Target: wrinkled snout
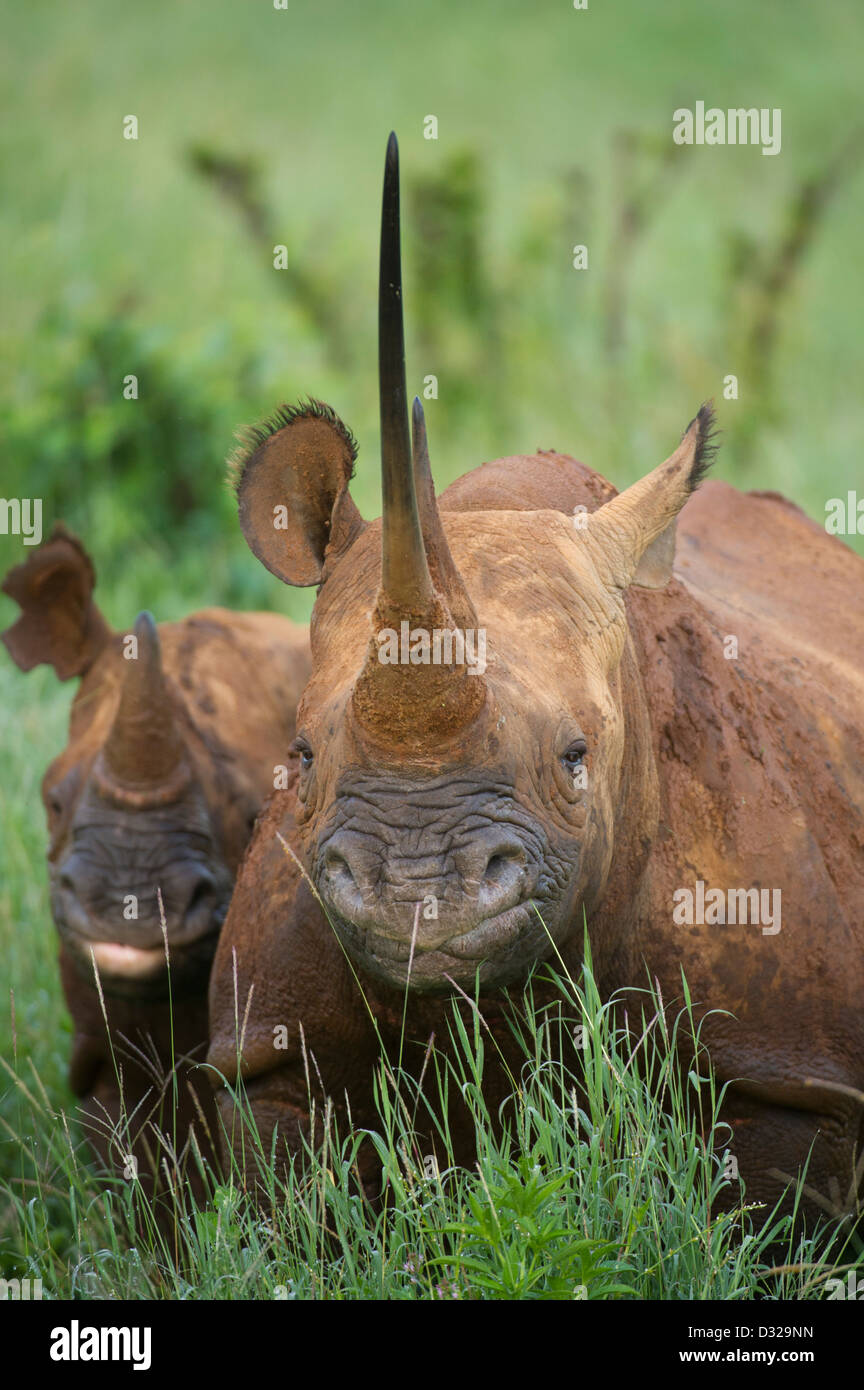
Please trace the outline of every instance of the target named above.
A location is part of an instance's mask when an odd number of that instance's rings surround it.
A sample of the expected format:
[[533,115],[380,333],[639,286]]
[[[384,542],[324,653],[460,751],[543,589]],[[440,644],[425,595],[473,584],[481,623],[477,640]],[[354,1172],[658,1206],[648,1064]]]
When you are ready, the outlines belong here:
[[417,904],[422,905],[416,943],[422,949],[431,949],[520,903],[528,883],[528,854],[518,838],[506,827],[492,827],[477,832],[462,846],[447,853],[429,855],[419,845],[415,853],[402,846],[391,848],[348,829],[333,834],[323,855],[322,892],[338,916],[360,928],[383,931],[397,939],[411,939]]
[[534,952],[535,960],[543,927],[537,912],[537,893],[544,863],[534,835],[516,823],[489,820],[487,816],[432,816],[402,812],[409,825],[394,825],[391,815],[368,830],[357,824],[340,826],[326,837],[320,847],[316,867],[317,886],[329,915],[358,963],[391,982],[419,989],[444,989],[452,979],[470,982],[479,966],[485,980],[517,978]]
[[105,853],[106,841],[96,847],[85,841],[67,854],[52,873],[52,909],[59,934],[81,968],[91,979],[94,959],[105,987],[127,993],[165,982],[167,968],[177,980],[208,968],[230,896],[231,878],[220,865],[194,853],[170,853],[170,843],[158,855],[153,844],[140,854],[130,837],[114,857]]
[[[74,853],[67,860],[59,874],[58,885],[63,900],[65,921],[70,928],[94,939],[105,930],[112,934],[118,931],[141,936],[156,934],[162,941],[158,895],[154,885],[135,884],[139,891],[125,891],[130,885],[124,885],[114,877],[107,879],[97,866],[82,862]],[[162,872],[158,886],[162,899],[162,910],[169,939],[176,941],[191,940],[208,928],[217,899],[215,878],[206,865],[192,862],[171,865]]]

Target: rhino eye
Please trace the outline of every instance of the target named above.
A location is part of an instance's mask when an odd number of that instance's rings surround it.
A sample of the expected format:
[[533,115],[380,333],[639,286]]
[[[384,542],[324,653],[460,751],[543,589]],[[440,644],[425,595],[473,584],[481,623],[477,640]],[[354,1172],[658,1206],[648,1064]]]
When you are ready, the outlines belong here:
[[305,739],[299,737],[295,739],[293,746],[293,751],[297,753],[302,770],[307,771],[311,768],[314,758],[314,754],[309,744]]
[[562,756],[562,761],[566,768],[570,770],[577,768],[581,765],[587,752],[587,745],[584,739],[577,739],[569,746]]

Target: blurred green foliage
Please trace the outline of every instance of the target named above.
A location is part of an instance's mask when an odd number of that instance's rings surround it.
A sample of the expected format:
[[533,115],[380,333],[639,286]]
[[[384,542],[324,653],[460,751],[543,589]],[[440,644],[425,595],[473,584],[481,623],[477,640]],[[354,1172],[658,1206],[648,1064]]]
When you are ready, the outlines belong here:
[[[218,389],[221,363],[214,358],[210,372],[203,362],[197,375],[173,363],[169,355],[127,324],[121,305],[101,318],[72,318],[67,311],[54,309],[45,313],[38,330],[54,344],[49,373],[28,374],[28,393],[20,392],[8,426],[9,451],[21,480],[37,478],[48,514],[63,516],[88,535],[99,517],[100,493],[114,494],[114,538],[118,545],[129,545],[145,520],[149,530],[166,535],[174,528],[187,528],[196,512],[219,512],[219,493],[213,486],[212,468],[202,467],[222,419]],[[122,390],[126,370],[137,378],[140,399],[125,399]]]
[[[81,533],[99,568],[103,605],[123,623],[128,605],[170,616],[202,602],[277,606],[303,617],[312,595],[286,591],[247,554],[222,477],[234,429],[307,392],[328,400],[359,435],[356,499],[367,515],[378,511],[375,292],[381,163],[388,128],[397,128],[402,148],[409,390],[436,376],[439,396],[426,402],[433,464],[440,487],[489,456],[552,446],[577,455],[623,486],[667,455],[700,400],[715,395],[725,439],[716,472],[727,480],[785,491],[822,521],[827,498],[860,485],[859,311],[850,283],[863,207],[854,0],[751,8],[747,0],[683,11],[676,0],[574,11],[548,0],[527,11],[512,0],[480,0],[468,10],[451,0],[417,14],[418,43],[403,42],[395,0],[362,15],[345,0],[331,4],[325,41],[313,6],[247,5],[92,0],[51,16],[9,7],[7,52],[0,60],[10,114],[0,137],[9,188],[0,215],[7,255],[0,265],[4,494],[44,497],[46,529],[60,516]],[[754,147],[684,149],[671,143],[672,110],[696,100],[783,108],[783,153],[768,160]],[[21,556],[18,542],[0,536],[0,568]],[[139,116],[139,140],[121,138],[125,113]],[[727,374],[739,376],[739,401],[721,399]],[[588,245],[589,269],[573,270],[573,245]],[[138,375],[139,400],[123,400],[123,377]],[[428,112],[438,115],[438,140],[422,138]],[[288,269],[273,269],[274,245],[288,247]]]

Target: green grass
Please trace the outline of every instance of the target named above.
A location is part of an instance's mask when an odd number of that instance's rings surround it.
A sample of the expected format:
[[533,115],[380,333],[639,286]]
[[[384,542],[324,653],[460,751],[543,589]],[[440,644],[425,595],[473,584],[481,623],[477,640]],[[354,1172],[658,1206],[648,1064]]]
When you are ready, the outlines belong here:
[[[452,1010],[450,1059],[432,1049],[423,1094],[395,1058],[382,1057],[376,1077],[377,1123],[373,1129],[339,1134],[328,1105],[322,1112],[310,1096],[314,1138],[285,1174],[276,1146],[257,1134],[241,1087],[237,1092],[248,1169],[210,1178],[210,1197],[175,1216],[173,1229],[159,1228],[137,1182],[94,1175],[69,1120],[59,1123],[50,1102],[26,1067],[18,1067],[21,1163],[30,1181],[9,1183],[5,1248],[18,1247],[6,1273],[42,1278],[45,1297],[149,1299],[548,1300],[598,1299],[679,1300],[825,1297],[825,1279],[864,1267],[860,1241],[836,1228],[821,1239],[792,1237],[790,1219],[749,1204],[740,1183],[719,1211],[728,1129],[716,1118],[720,1098],[707,1072],[685,985],[676,1011],[645,990],[641,1019],[630,1018],[630,1032],[593,986],[589,950],[581,984],[559,977],[560,1003],[538,1010],[530,990],[508,1016],[523,1058],[509,1100],[492,1116],[484,1098],[483,1074],[491,1045],[480,1010]],[[472,1171],[453,1164],[445,1098],[457,1090],[469,1108],[476,1134],[477,1162]],[[382,1176],[382,1197],[372,1206],[363,1194],[356,1158],[360,1144],[373,1145]],[[573,1070],[561,1063],[562,1044],[578,1026],[583,1043]],[[675,1060],[680,1036],[697,1059],[685,1075]],[[437,1162],[424,1153],[430,1122],[436,1135]],[[261,1187],[257,1204],[247,1196],[247,1182]]]

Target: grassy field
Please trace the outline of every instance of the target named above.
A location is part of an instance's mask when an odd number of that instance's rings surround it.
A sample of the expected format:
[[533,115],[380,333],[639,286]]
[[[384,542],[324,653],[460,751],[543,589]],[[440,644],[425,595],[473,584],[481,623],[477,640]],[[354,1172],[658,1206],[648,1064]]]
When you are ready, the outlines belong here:
[[[378,1122],[373,1129],[342,1134],[310,1094],[313,1136],[303,1160],[285,1172],[267,1137],[258,1135],[241,1085],[238,1093],[247,1162],[215,1177],[199,1164],[206,1194],[177,1207],[172,1222],[159,1221],[138,1182],[96,1175],[67,1120],[61,1125],[39,1081],[16,1067],[20,1175],[9,1182],[7,1223],[15,1232],[17,1250],[6,1249],[7,1274],[41,1279],[49,1297],[84,1299],[521,1301],[819,1299],[864,1266],[860,1241],[840,1227],[811,1239],[794,1236],[791,1219],[751,1203],[723,1169],[732,1131],[717,1118],[720,1098],[707,1071],[685,983],[677,1011],[646,988],[641,1015],[628,1033],[595,989],[588,938],[582,982],[555,975],[561,1000],[555,1007],[535,1008],[531,986],[510,1011],[510,1026],[521,1042],[522,1064],[512,1076],[512,1095],[496,1117],[485,1103],[483,1080],[488,1045],[482,1012],[454,1011],[450,1031],[457,1048],[449,1060],[432,1048],[423,1095],[398,1058],[383,1051],[376,1078]],[[447,1098],[457,1091],[469,1107],[478,1145],[473,1171],[452,1161]],[[357,1152],[370,1143],[381,1166],[381,1196],[373,1205],[364,1197]],[[579,1029],[582,1044],[574,1070],[561,1064],[562,1041]],[[675,1058],[679,1037],[693,1050],[694,1066],[684,1077]],[[431,1123],[438,1158],[424,1152]]]
[[[375,292],[380,177],[387,131],[399,132],[405,188],[405,259],[409,389],[436,375],[439,397],[426,403],[434,471],[440,486],[486,458],[552,446],[578,456],[623,486],[667,456],[701,400],[715,395],[725,439],[715,473],[741,486],[782,490],[822,522],[827,501],[861,485],[860,296],[854,292],[864,203],[859,116],[861,19],[855,0],[728,1],[721,7],[628,2],[576,12],[563,1],[369,6],[220,0],[93,0],[69,7],[4,6],[2,162],[6,177],[0,258],[3,496],[43,497],[45,530],[62,517],[83,537],[97,564],[99,604],[118,628],[147,606],[163,621],[209,603],[272,608],[305,619],[313,596],[283,589],[246,551],[223,478],[234,428],[308,392],[329,401],[359,436],[356,500],[367,516],[378,512]],[[0,1052],[46,1112],[38,1123],[20,1087],[0,1080],[0,1174],[13,1185],[0,1217],[0,1260],[50,1259],[55,1289],[112,1287],[145,1297],[174,1284],[165,1259],[135,1274],[119,1249],[109,1272],[94,1254],[108,1238],[94,1184],[52,1145],[48,1114],[71,1103],[64,1076],[69,1029],[59,989],[45,880],[40,775],[61,746],[71,691],[43,669],[25,676],[0,659],[0,983],[15,1012],[0,1008]],[[572,1173],[565,1193],[537,1197],[589,1229],[605,1285],[604,1240],[634,1265],[630,1296],[741,1296],[758,1288],[758,1262],[711,1246],[708,1159],[699,1184],[682,1157],[673,1181],[696,1196],[691,1234],[668,1227],[651,1174],[623,1186],[627,1212],[596,1205]],[[376,1224],[336,1181],[344,1255],[322,1254],[315,1276],[332,1296],[436,1296],[431,1264],[422,1287],[376,1262]],[[767,159],[755,148],[672,148],[672,111],[696,103],[783,109],[783,153]],[[198,1243],[187,1296],[224,1296],[223,1274],[237,1275],[254,1234],[253,1218],[235,1212],[230,1243]],[[686,1277],[668,1278],[632,1232],[639,1202],[647,1197],[662,1251],[701,1249]],[[314,1221],[284,1235],[290,1266],[233,1285],[251,1296],[299,1278]],[[410,1192],[405,1241],[425,1241],[422,1193]],[[471,1226],[470,1183],[455,1179],[449,1215]],[[34,1175],[50,1194],[45,1221],[25,1205]],[[24,556],[19,539],[0,535],[0,573]],[[544,1137],[547,1159],[571,1134],[564,1121]],[[287,245],[291,272],[273,269],[273,245]],[[498,1160],[490,1138],[482,1172],[493,1183]],[[588,246],[588,270],[572,269],[573,245]],[[138,141],[121,138],[125,115],[139,117]],[[122,399],[126,375],[139,376],[139,399]],[[422,138],[426,115],[438,116],[438,141]],[[722,399],[727,375],[739,377],[738,400]],[[453,1258],[435,1236],[427,1259]],[[600,1187],[621,1175],[614,1165],[595,1174]],[[526,1136],[516,1155],[530,1161],[536,1136]],[[0,624],[14,621],[14,604],[1,599]],[[345,1264],[352,1239],[365,1264]]]

